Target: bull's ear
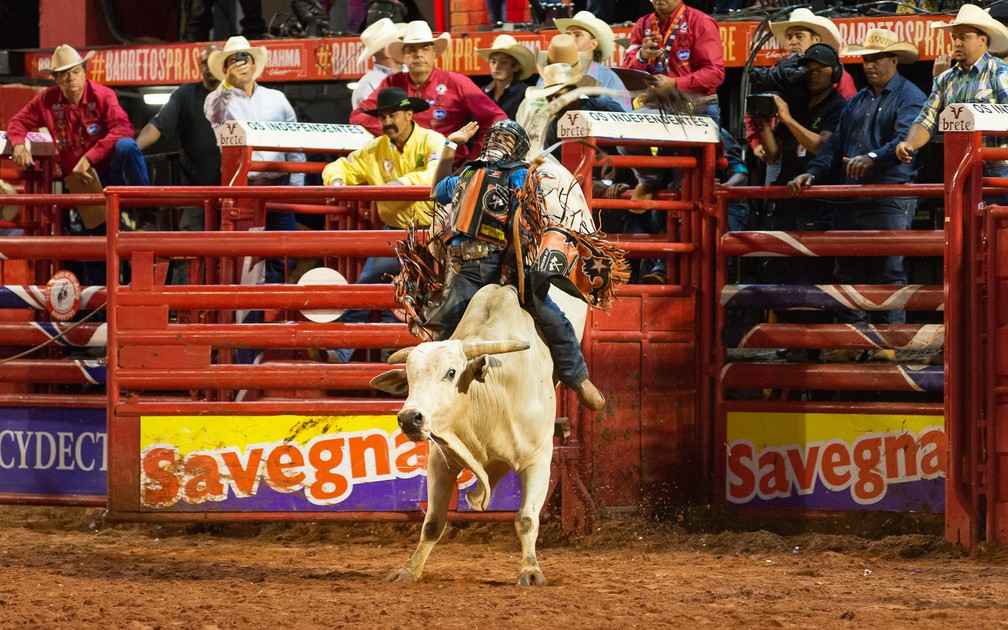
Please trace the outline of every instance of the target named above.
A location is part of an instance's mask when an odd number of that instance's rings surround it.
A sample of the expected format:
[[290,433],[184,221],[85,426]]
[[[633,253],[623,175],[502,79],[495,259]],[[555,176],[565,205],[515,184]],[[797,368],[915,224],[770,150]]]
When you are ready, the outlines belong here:
[[370,382],[371,387],[391,394],[397,396],[406,396],[409,392],[408,380],[404,369],[395,369],[383,373],[373,378]]
[[489,370],[494,367],[499,367],[501,364],[500,360],[492,356],[484,354],[472,359],[468,362],[465,370],[459,380],[459,390],[463,393],[465,393],[472,381],[484,382]]

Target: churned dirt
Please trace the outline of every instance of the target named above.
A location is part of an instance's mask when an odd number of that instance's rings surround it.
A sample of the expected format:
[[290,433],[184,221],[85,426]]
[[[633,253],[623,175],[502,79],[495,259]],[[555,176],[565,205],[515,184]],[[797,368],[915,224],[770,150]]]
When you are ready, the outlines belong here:
[[385,574],[403,563],[415,544],[419,525],[301,523],[257,525],[104,525],[98,509],[0,507],[0,628],[329,628],[333,627],[458,628],[734,627],[865,628],[987,628],[1008,626],[1008,553],[1003,549],[982,547],[967,553],[932,535],[916,534],[871,539],[845,535],[807,534],[783,536],[766,532],[703,533],[632,517],[606,518],[592,537],[566,538],[554,523],[543,525],[539,557],[548,585],[524,590],[514,585],[519,566],[519,545],[510,524],[454,525],[434,551],[421,582],[410,586],[384,583]]

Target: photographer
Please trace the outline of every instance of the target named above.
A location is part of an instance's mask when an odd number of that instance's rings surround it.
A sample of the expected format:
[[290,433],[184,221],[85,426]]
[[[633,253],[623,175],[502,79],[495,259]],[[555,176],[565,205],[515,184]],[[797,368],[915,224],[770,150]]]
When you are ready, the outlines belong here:
[[771,95],[779,122],[776,126],[772,126],[766,112],[753,118],[765,151],[765,159],[770,163],[781,163],[781,172],[773,183],[777,185],[784,185],[794,177],[805,172],[805,166],[818,152],[825,141],[835,128],[845,101],[834,87],[835,80],[842,71],[837,51],[827,44],[818,43],[811,46],[799,60],[800,64],[809,70],[805,85],[807,101],[794,103],[794,109],[778,94]]
[[[779,92],[784,93],[796,86],[803,87],[806,77],[796,77],[792,69],[800,67],[798,60],[814,43],[826,43],[839,51],[841,37],[838,29],[834,23],[827,18],[816,15],[806,8],[799,8],[792,12],[786,22],[770,23],[770,28],[777,41],[785,46],[790,55],[769,68],[754,68],[750,73],[750,94],[764,92]],[[763,147],[760,141],[758,130],[752,123],[750,116],[746,116],[746,140],[758,159],[766,161]],[[842,72],[841,77],[836,84],[838,92],[846,99],[851,98],[857,91],[852,77],[846,72]],[[776,179],[776,169],[768,169],[767,184]],[[793,101],[785,96],[787,101],[793,105]]]
[[[818,43],[812,45],[798,61],[810,71],[806,82],[807,102],[795,103],[793,107],[777,94],[772,96],[777,112],[778,124],[773,128],[767,116],[754,116],[753,121],[757,127],[767,162],[771,164],[780,163],[780,170],[772,185],[784,185],[797,176],[807,171],[807,166],[837,126],[845,101],[834,86],[843,70],[836,49],[826,44]],[[792,232],[831,230],[835,227],[837,209],[831,204],[801,200],[782,200],[777,202],[773,215],[768,220],[767,229]],[[773,259],[766,272],[771,281],[801,284],[819,284],[832,282],[833,260],[827,257]],[[824,323],[830,320],[829,314],[812,311],[785,311],[778,314],[779,321],[794,323]],[[791,351],[788,359],[799,360],[806,358],[797,356],[801,351]]]

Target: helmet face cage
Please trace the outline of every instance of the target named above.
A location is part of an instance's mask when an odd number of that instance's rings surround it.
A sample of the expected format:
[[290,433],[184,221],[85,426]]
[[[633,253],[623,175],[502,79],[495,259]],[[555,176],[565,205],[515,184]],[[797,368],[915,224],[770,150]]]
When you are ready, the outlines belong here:
[[481,158],[488,162],[523,161],[530,148],[530,142],[524,129],[513,120],[505,119],[493,123],[487,132]]

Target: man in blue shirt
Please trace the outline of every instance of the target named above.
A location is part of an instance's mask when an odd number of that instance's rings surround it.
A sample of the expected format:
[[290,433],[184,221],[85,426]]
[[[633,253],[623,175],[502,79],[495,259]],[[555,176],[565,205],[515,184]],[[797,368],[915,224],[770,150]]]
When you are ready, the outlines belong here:
[[[475,293],[486,284],[501,283],[506,274],[504,269],[509,245],[522,246],[511,241],[517,201],[514,193],[523,187],[528,174],[528,165],[524,162],[530,143],[526,131],[511,119],[493,122],[486,134],[483,150],[478,160],[467,163],[459,175],[449,175],[456,145],[467,142],[478,129],[472,122],[448,136],[434,180],[434,200],[451,209],[447,216],[435,216],[434,239],[446,239],[447,259],[453,271],[446,279],[441,303],[428,309],[425,326],[444,340],[451,336]],[[577,393],[579,399],[587,408],[597,411],[605,405],[604,396],[588,378],[588,370],[575,331],[564,313],[547,294],[542,301],[529,299],[524,306],[532,315],[550,351],[559,380]]]
[[[913,181],[919,167],[913,163],[904,163],[897,158],[896,147],[906,135],[925,101],[925,94],[897,72],[898,64],[914,63],[919,57],[915,45],[900,41],[894,32],[882,29],[872,29],[867,32],[862,46],[848,46],[844,55],[862,55],[865,75],[869,83],[845,104],[835,131],[826,141],[824,146],[806,167],[806,172],[795,177],[788,184],[795,196],[814,182],[841,184],[898,184]],[[841,206],[837,219],[837,230],[908,230],[916,209],[916,199],[872,198]],[[845,284],[907,284],[902,256],[883,257],[837,257],[834,272],[837,282]],[[873,316],[881,323],[896,324],[905,322],[904,311],[877,311]],[[866,311],[839,311],[836,318],[843,323],[868,323]]]

